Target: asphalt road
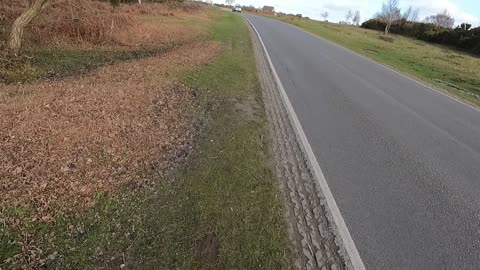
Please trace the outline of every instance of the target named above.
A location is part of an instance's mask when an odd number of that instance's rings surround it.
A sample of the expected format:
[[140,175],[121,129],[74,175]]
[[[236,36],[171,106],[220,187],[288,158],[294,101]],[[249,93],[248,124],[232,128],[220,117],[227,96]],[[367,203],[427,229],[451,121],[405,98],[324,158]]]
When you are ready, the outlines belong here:
[[251,15],[244,15],[252,21],[263,39],[278,74],[304,130],[357,248],[367,269],[480,269],[480,112],[459,102],[347,50],[281,22]]

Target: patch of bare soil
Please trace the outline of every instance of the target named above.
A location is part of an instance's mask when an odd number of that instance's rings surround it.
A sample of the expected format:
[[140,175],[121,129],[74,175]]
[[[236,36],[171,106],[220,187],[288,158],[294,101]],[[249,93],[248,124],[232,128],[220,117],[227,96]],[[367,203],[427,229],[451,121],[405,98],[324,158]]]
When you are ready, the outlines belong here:
[[[209,62],[220,49],[220,44],[212,42],[204,42],[187,46],[163,55],[102,68],[93,73],[61,81],[19,85],[0,85],[0,215],[12,207],[25,207],[34,211],[33,218],[48,221],[52,219],[53,210],[59,206],[64,212],[94,205],[97,193],[112,191],[127,184],[142,185],[150,181],[146,175],[153,172],[162,174],[177,160],[182,158],[194,136],[192,116],[195,105],[195,95],[192,90],[175,81],[173,74],[180,70]],[[7,220],[12,226],[16,220]]]

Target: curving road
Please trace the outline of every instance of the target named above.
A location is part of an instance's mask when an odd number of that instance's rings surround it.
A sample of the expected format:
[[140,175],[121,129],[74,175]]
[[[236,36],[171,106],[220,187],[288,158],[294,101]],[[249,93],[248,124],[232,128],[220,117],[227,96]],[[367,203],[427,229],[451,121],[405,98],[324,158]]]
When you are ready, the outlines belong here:
[[480,269],[480,112],[447,96],[325,40],[311,35],[297,28],[275,20],[251,15],[244,15],[253,23],[262,37],[276,70],[294,108],[362,259],[367,269]]

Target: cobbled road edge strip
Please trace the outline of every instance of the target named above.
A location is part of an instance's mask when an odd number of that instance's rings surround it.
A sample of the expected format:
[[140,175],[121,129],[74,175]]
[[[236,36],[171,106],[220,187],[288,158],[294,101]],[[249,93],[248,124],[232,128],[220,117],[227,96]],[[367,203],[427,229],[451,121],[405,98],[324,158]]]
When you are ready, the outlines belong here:
[[361,270],[365,268],[321,170],[275,69],[260,35],[250,20],[244,16],[242,16],[248,23],[258,69],[269,127],[271,152],[274,160],[275,171],[281,192],[284,198],[285,217],[287,222],[289,239],[294,257],[296,269],[350,269]]

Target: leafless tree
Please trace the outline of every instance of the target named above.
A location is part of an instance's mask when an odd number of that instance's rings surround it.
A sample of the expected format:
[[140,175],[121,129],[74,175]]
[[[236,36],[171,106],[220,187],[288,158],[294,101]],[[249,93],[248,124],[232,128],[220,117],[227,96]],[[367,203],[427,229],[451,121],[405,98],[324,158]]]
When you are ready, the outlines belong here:
[[350,10],[349,9],[345,17],[346,19],[346,23],[348,24],[351,18],[352,20],[353,16],[353,12]]
[[402,18],[403,19],[408,21],[410,17],[413,12],[413,8],[414,7],[410,6],[405,10],[403,11],[401,16]]
[[329,14],[327,11],[325,11],[320,14],[324,19],[324,21],[327,21],[327,16],[328,18]]
[[353,16],[352,22],[357,26],[359,26],[361,18],[360,15],[360,11],[357,10],[357,12],[356,10]]
[[418,8],[414,10],[410,17],[410,21],[417,22],[419,21],[419,10]]
[[398,0],[388,0],[382,4],[382,8],[381,10],[376,16],[382,19],[386,22],[385,33],[385,35],[388,35],[391,24],[395,21],[401,19],[401,11],[399,7],[398,6]]
[[401,18],[407,21],[414,21],[412,22],[418,21],[419,8],[416,9],[411,6],[410,6],[402,13]]
[[231,5],[236,1],[232,0],[225,0],[225,3],[230,6]]
[[454,18],[450,16],[447,10],[445,10],[441,13],[439,13],[435,15],[428,16],[425,20],[426,22],[434,24],[438,26],[448,28],[452,28],[454,24],[455,20]]
[[41,14],[48,4],[49,0],[30,0],[28,8],[18,17],[16,19],[12,25],[8,42],[8,48],[12,53],[16,55],[20,50],[22,43],[23,34],[24,30],[28,24],[40,14]]

